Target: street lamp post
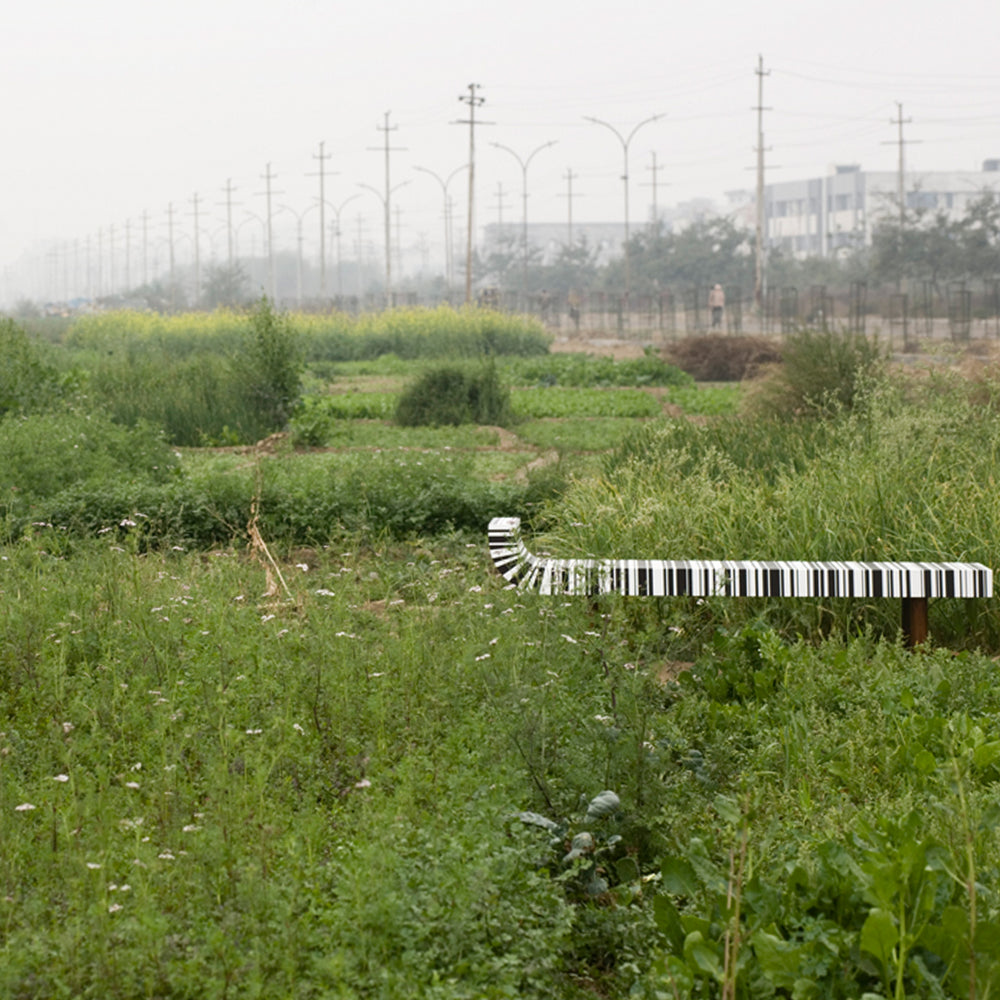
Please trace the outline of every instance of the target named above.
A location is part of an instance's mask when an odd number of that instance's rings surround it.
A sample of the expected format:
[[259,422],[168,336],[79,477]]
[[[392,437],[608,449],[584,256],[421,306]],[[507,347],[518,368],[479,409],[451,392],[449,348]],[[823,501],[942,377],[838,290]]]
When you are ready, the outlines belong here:
[[332,233],[336,241],[337,261],[337,292],[338,300],[342,298],[343,291],[342,286],[342,264],[341,241],[341,230],[340,219],[343,208],[350,202],[360,197],[359,192],[346,198],[337,206],[330,202],[326,203],[334,213],[334,221]]
[[435,172],[427,168],[419,166],[414,167],[415,170],[425,173],[435,178],[441,186],[443,194],[445,257],[445,276],[446,288],[450,296],[453,280],[453,240],[451,202],[448,193],[448,185],[455,176],[462,171],[468,169],[468,164],[463,164],[451,172],[447,178],[443,178]]
[[392,187],[384,194],[374,187],[363,182],[358,185],[372,192],[382,201],[386,220],[385,233],[385,270],[386,292],[386,307],[392,307],[391,253],[390,198],[392,193],[410,182],[405,181]]
[[240,231],[247,223],[255,221],[261,225],[262,231],[262,247],[264,246],[267,236],[267,224],[265,220],[254,212],[245,212],[247,217],[237,224],[233,232],[236,260],[239,261],[241,257],[239,246],[239,237]]
[[627,308],[630,292],[629,229],[629,188],[628,151],[630,142],[637,132],[645,125],[664,117],[663,113],[648,117],[636,124],[626,137],[616,128],[608,122],[591,116],[584,116],[587,121],[602,125],[612,131],[622,145],[624,164],[624,168],[622,178],[624,190],[624,255],[625,277],[625,300]]
[[297,308],[301,311],[303,303],[303,225],[305,216],[314,208],[318,207],[318,204],[309,206],[301,212],[296,211],[286,204],[280,204],[279,210],[287,211],[296,218],[297,232]]
[[521,305],[522,309],[526,308],[527,302],[527,272],[528,250],[528,220],[527,205],[528,199],[527,176],[528,167],[535,155],[544,149],[556,145],[556,140],[552,140],[537,147],[524,159],[510,147],[496,142],[491,144],[509,153],[516,159],[522,169],[522,258]]

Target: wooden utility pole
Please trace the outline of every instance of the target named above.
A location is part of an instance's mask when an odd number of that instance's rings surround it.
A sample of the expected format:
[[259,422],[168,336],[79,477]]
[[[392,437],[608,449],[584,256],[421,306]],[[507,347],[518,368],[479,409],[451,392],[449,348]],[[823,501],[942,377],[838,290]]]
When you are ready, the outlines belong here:
[[235,190],[231,178],[227,178],[223,191],[226,197],[225,204],[226,212],[228,264],[231,273],[234,266],[234,239],[232,221],[232,214],[233,202],[232,197]]
[[658,165],[657,156],[656,151],[651,151],[651,164],[647,169],[652,173],[652,181],[648,183],[652,188],[652,205],[651,228],[655,233],[658,229],[659,222],[658,207],[658,191],[659,183],[658,176],[662,167]]
[[385,111],[384,116],[384,125],[377,125],[376,129],[384,133],[385,137],[383,145],[379,147],[368,147],[371,150],[384,152],[384,160],[385,180],[383,204],[384,208],[385,268],[386,303],[389,308],[392,304],[391,227],[391,206],[390,199],[393,189],[390,183],[390,151],[405,151],[403,147],[391,147],[389,137],[391,132],[398,130],[398,126],[389,126],[390,111]]
[[276,175],[271,172],[271,162],[266,163],[265,173],[261,177],[265,182],[266,212],[266,224],[267,246],[269,281],[269,292],[272,304],[276,305],[276,283],[272,218],[272,199],[274,195],[285,193],[280,191],[273,191],[272,182],[276,179]]
[[320,236],[319,240],[320,258],[320,298],[325,299],[327,295],[326,266],[326,241],[325,236],[326,232],[325,215],[326,204],[325,193],[325,161],[331,159],[331,154],[324,154],[325,141],[320,141],[318,154],[313,154],[313,158],[319,161],[319,230]]
[[567,172],[564,176],[567,182],[567,191],[566,195],[568,207],[567,228],[567,246],[572,248],[573,242],[573,200],[574,196],[573,187],[573,180],[579,176],[573,172],[571,168],[567,168]]
[[[461,95],[458,99],[469,106],[469,118],[452,123],[455,124],[469,124],[468,195],[466,249],[465,302],[470,305],[472,298],[472,260],[474,224],[475,162],[475,139],[476,109],[485,103],[485,98],[478,96],[476,92],[480,85],[472,83],[468,85],[469,95]],[[489,124],[484,121],[478,124]]]
[[196,309],[200,300],[201,290],[200,257],[200,244],[199,240],[200,228],[199,220],[200,216],[199,209],[200,197],[197,191],[192,197],[194,228],[193,250],[194,254],[194,300],[192,304]]
[[758,78],[757,104],[755,109],[757,113],[756,218],[754,303],[759,313],[762,308],[764,289],[764,241],[765,219],[764,188],[764,153],[763,111],[768,110],[763,104],[763,79],[770,73],[763,70],[763,57],[759,55],[757,68],[755,72]]
[[903,126],[912,122],[912,118],[903,118],[903,104],[897,101],[897,117],[889,121],[898,127],[898,136],[894,142],[898,145],[897,188],[900,232],[905,226],[905,150],[906,140],[904,140]]

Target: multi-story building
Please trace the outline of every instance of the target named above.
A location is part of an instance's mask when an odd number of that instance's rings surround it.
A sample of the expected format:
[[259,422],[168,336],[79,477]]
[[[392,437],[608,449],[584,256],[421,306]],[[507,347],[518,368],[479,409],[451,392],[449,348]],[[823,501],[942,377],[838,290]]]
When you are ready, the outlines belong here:
[[[855,165],[835,166],[828,175],[814,179],[774,183],[765,186],[765,226],[767,246],[797,257],[834,255],[840,251],[870,244],[874,227],[881,216],[899,212],[899,175],[895,172],[868,172]],[[905,175],[906,208],[943,213],[953,218],[962,217],[972,201],[989,191],[1000,194],[1000,159],[985,160],[981,171],[909,172]]]

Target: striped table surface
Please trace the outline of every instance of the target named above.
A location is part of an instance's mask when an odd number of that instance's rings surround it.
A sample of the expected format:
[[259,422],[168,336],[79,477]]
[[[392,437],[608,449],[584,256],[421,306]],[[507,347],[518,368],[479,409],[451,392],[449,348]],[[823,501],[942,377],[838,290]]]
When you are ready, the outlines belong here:
[[629,596],[844,597],[930,598],[935,597],[978,598],[992,596],[992,570],[981,563],[945,562],[894,562],[616,559],[565,559],[532,555],[520,535],[520,518],[499,516],[489,522],[489,550],[497,571],[511,583],[549,595],[585,595],[615,593]]

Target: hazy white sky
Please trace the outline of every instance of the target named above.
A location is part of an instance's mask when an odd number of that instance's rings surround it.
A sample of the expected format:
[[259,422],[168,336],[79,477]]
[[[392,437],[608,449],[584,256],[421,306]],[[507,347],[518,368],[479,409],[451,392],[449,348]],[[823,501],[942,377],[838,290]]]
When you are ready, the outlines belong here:
[[[237,222],[265,212],[263,172],[270,162],[278,203],[300,213],[316,203],[319,142],[326,142],[326,198],[335,205],[360,192],[344,211],[344,225],[381,244],[382,202],[359,184],[385,187],[382,126],[390,110],[393,182],[402,242],[441,242],[442,190],[418,165],[445,176],[468,161],[468,127],[451,123],[469,114],[460,99],[471,82],[481,85],[483,127],[477,130],[477,225],[497,220],[500,183],[505,221],[520,220],[522,172],[514,157],[491,143],[508,145],[524,159],[542,143],[557,142],[533,157],[528,174],[530,220],[566,221],[569,170],[573,171],[573,217],[579,221],[621,221],[623,148],[610,130],[583,120],[588,115],[607,120],[624,134],[653,114],[666,116],[639,129],[629,147],[631,219],[643,222],[653,199],[652,153],[657,155],[660,206],[700,196],[722,200],[724,190],[753,186],[757,57],[764,59],[765,141],[770,180],[816,176],[835,163],[859,163],[866,169],[896,169],[896,101],[903,104],[908,169],[979,169],[984,158],[1000,156],[1000,4],[995,0],[846,0],[821,4],[805,0],[675,2],[515,0],[494,4],[457,3],[452,0],[238,0],[35,0],[7,6],[0,37],[4,151],[0,164],[0,265],[116,227],[118,235],[148,212],[150,236],[165,237],[167,204],[174,204],[178,228],[193,228],[192,197],[198,193],[204,238],[225,254],[223,187],[232,178]],[[285,212],[281,239],[294,248],[294,216]],[[464,220],[464,179],[459,175],[450,186]],[[311,240],[319,213],[312,209],[303,222]]]

